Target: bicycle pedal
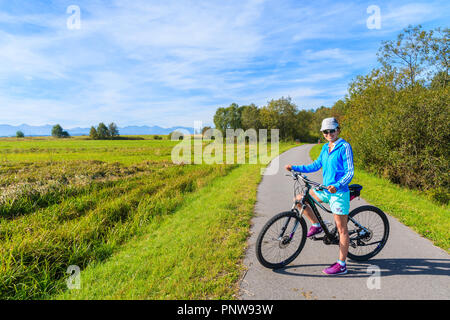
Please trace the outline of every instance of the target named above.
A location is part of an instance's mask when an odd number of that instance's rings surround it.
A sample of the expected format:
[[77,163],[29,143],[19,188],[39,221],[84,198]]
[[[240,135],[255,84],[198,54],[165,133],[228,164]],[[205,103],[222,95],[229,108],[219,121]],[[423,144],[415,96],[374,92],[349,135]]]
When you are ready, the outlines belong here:
[[321,237],[311,236],[313,237],[309,237],[309,239],[316,241],[323,240],[324,238],[325,237]]

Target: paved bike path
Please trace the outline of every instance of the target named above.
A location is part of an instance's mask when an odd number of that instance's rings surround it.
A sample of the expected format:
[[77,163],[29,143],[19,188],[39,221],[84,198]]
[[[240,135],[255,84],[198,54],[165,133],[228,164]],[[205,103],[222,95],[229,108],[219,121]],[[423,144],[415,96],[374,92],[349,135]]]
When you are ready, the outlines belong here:
[[[381,252],[373,258],[365,262],[347,261],[348,275],[328,276],[322,273],[323,269],[336,261],[338,254],[338,246],[334,245],[325,246],[322,241],[307,240],[304,248],[298,257],[285,268],[278,270],[267,269],[258,263],[255,252],[255,244],[257,237],[263,226],[271,217],[282,211],[291,210],[293,195],[293,179],[284,175],[288,173],[283,167],[287,164],[307,164],[312,162],[309,156],[309,152],[313,145],[309,144],[293,148],[278,156],[279,166],[275,175],[264,175],[258,188],[257,199],[246,256],[244,262],[248,269],[240,283],[240,299],[250,300],[255,299],[380,299],[450,299],[450,255],[389,215],[390,231],[388,242]],[[322,182],[322,172],[306,174],[312,180]],[[351,209],[368,203],[362,199],[351,200]],[[324,220],[333,221],[333,216],[320,210]],[[276,159],[269,165],[272,169],[275,165]],[[379,270],[379,277],[371,270]],[[310,222],[306,218],[308,229]]]

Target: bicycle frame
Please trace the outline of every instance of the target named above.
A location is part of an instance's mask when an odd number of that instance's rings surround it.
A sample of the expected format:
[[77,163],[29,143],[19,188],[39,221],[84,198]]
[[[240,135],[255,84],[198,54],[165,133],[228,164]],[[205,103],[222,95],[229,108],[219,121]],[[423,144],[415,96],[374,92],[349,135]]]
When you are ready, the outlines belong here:
[[[310,195],[309,192],[312,186],[308,185],[305,193],[301,200],[296,200],[294,203],[294,207],[293,209],[297,211],[300,216],[303,214],[303,210],[305,210],[307,204],[309,205],[322,228],[326,236],[320,238],[316,238],[317,240],[321,240],[325,238],[325,237],[329,239],[334,243],[338,244],[337,239],[333,233],[331,233],[318,210],[317,207],[318,206],[327,212],[331,214],[333,213],[326,208]],[[301,204],[302,208],[301,212],[298,212],[297,204]]]
[[[309,181],[306,177],[302,177],[302,180],[305,182],[306,190],[301,200],[295,200],[293,206],[291,210],[295,212],[301,217],[307,205],[309,205],[322,228],[325,234],[325,236],[318,238],[314,237],[315,240],[322,240],[326,239],[330,241],[328,242],[334,244],[339,244],[338,238],[336,237],[335,233],[331,233],[321,216],[316,206],[318,206],[325,211],[333,215],[332,211],[327,209],[320,203],[310,195],[310,191],[312,187],[311,183],[316,183],[312,181]],[[353,222],[357,226],[366,232],[368,232],[368,230],[354,219],[351,217],[348,219]],[[294,233],[298,226],[298,222],[296,222],[293,229],[290,234],[289,239],[292,239]],[[285,231],[290,220],[289,218],[280,234],[280,238],[283,237]],[[359,232],[355,230],[351,230],[353,231],[349,231],[349,235]],[[298,205],[301,204],[302,208],[301,212],[298,211]],[[298,176],[294,175],[294,179],[298,182]],[[317,183],[317,187],[323,188],[325,187]],[[295,195],[295,186],[294,188],[294,197]]]

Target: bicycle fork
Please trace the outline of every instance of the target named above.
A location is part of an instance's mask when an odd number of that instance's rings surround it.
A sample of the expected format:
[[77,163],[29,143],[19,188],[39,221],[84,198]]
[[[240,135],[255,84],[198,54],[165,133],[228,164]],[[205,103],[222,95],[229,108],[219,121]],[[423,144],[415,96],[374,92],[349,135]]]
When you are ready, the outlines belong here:
[[[278,240],[281,240],[284,236],[284,234],[288,226],[290,221],[293,218],[289,217],[284,225],[281,230]],[[295,219],[295,222],[291,232],[290,232],[289,236],[289,240],[292,240],[293,236],[295,233],[297,229],[299,224],[299,220]],[[303,206],[300,212],[299,215],[301,217],[303,213],[304,207]],[[292,210],[296,210],[295,205],[295,203],[292,209]]]

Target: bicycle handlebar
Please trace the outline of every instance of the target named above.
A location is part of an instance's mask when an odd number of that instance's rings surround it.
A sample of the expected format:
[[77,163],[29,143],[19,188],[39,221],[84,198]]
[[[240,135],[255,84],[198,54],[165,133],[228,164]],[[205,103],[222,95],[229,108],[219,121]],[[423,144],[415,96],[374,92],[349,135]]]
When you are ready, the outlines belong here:
[[[309,180],[306,176],[301,174],[301,172],[298,172],[291,169],[290,172],[291,172],[291,176],[295,179],[298,179],[299,176],[306,184],[315,186],[317,190],[327,189],[327,187],[326,186],[321,184],[314,181]],[[287,176],[289,176],[288,174]]]

